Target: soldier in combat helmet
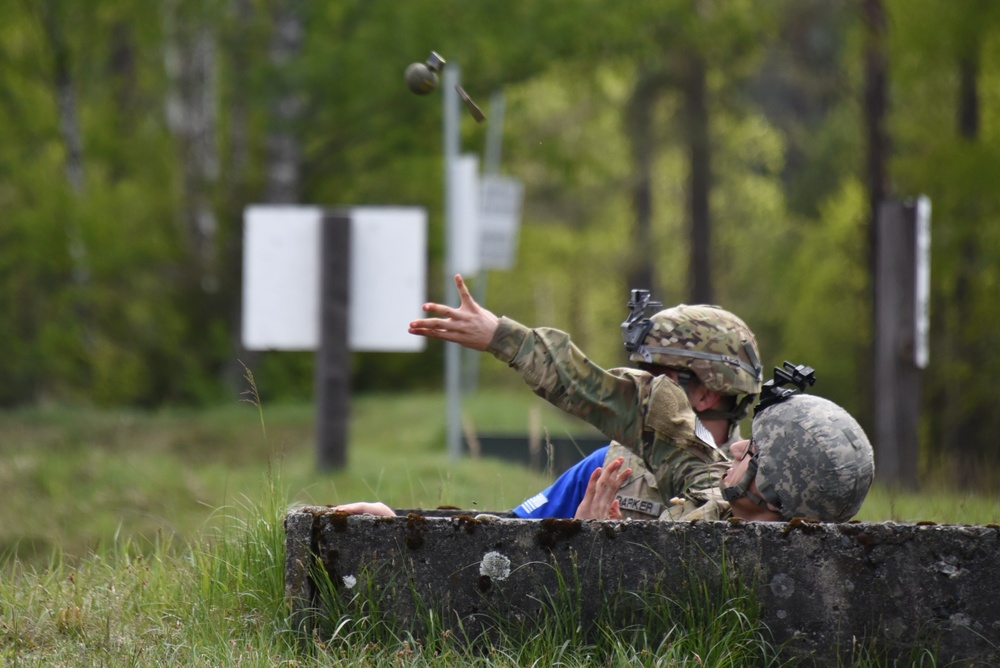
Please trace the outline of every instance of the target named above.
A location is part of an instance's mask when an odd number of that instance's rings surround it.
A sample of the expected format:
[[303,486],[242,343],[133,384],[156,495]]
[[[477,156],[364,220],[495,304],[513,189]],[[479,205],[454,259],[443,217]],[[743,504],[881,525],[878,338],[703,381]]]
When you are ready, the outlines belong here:
[[[732,445],[742,439],[738,425],[761,390],[761,363],[755,336],[743,320],[721,307],[683,304],[659,311],[649,318],[644,317],[647,312],[662,305],[650,300],[648,290],[633,290],[629,304],[631,312],[622,325],[625,348],[636,367],[655,376],[666,375],[683,388],[695,415],[695,435],[704,443],[728,455]],[[622,470],[631,468],[631,473],[616,493],[621,517],[633,519],[664,519],[683,513],[683,504],[664,504],[655,478],[639,457],[616,441],[607,446],[599,448],[566,471],[550,486],[513,509],[512,514],[519,518],[574,517],[583,499],[591,474],[599,467],[606,467],[620,457]]]
[[[534,392],[562,409],[585,420],[640,457],[653,474],[671,519],[717,519],[731,515],[750,520],[777,520],[795,517],[834,522],[849,520],[859,509],[875,476],[872,446],[856,421],[838,405],[818,397],[801,394],[771,382],[766,405],[763,401],[754,413],[753,439],[732,444],[730,456],[698,438],[694,410],[681,385],[667,374],[656,376],[643,369],[602,369],[587,358],[562,331],[545,328],[530,329],[506,317],[499,317],[475,303],[460,276],[454,278],[462,301],[459,308],[430,303],[423,310],[438,317],[413,320],[408,331],[414,334],[455,342],[491,354],[517,370]],[[593,473],[577,517],[598,519],[620,516],[616,494],[631,472],[620,457]]]

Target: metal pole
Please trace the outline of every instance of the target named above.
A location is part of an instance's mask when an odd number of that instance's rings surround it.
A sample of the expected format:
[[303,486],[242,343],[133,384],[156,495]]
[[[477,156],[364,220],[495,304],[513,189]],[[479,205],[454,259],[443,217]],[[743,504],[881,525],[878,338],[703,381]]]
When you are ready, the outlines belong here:
[[344,468],[347,462],[347,446],[350,391],[350,359],[347,324],[349,310],[350,250],[351,215],[345,212],[326,212],[321,218],[320,317],[320,339],[315,361],[315,384],[317,415],[317,462],[319,469],[325,471]]
[[[502,89],[491,94],[489,110],[490,114],[487,129],[485,148],[484,173],[488,175],[499,175],[502,144],[503,129],[505,106],[505,98]],[[463,362],[464,378],[464,390],[471,393],[477,391],[481,354],[477,351],[469,349],[465,351]],[[473,298],[480,304],[485,305],[488,280],[488,270],[484,269],[480,271],[476,281],[472,287]]]
[[883,482],[915,490],[918,482],[917,470],[920,405],[921,368],[919,364],[917,330],[922,306],[917,301],[919,206],[912,201],[882,200],[878,210],[877,227],[877,268],[875,286],[878,307],[875,324],[875,362],[876,380],[875,411],[876,415],[875,444],[876,465]]
[[[460,152],[459,122],[460,100],[456,88],[460,83],[460,67],[451,61],[443,67],[443,122],[445,201],[445,228],[446,254],[443,303],[454,299],[455,291],[453,280],[457,265],[457,250],[456,236],[458,221],[455,221],[454,180],[453,172]],[[456,460],[461,457],[462,451],[460,424],[461,404],[461,348],[457,343],[445,342],[446,426],[446,438],[447,450],[451,459]]]

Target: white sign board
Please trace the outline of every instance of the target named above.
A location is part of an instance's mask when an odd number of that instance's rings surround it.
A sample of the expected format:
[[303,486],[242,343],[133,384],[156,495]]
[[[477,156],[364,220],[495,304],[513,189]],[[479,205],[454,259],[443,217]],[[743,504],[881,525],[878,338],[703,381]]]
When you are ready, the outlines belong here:
[[494,175],[483,176],[481,184],[480,209],[481,242],[480,251],[481,264],[483,269],[511,269],[515,264],[523,195],[523,184],[516,179]]
[[[324,210],[318,207],[298,206],[250,206],[244,213],[243,317],[242,344],[249,350],[317,350],[320,338],[320,236]],[[348,341],[351,351],[419,352],[425,348],[425,338],[408,334],[408,322],[423,315],[421,307],[426,300],[427,215],[424,209],[408,207],[355,207],[343,212],[350,218],[351,230]]]
[[931,206],[929,198],[922,196],[917,199],[916,212],[916,235],[915,263],[916,267],[915,286],[915,332],[914,363],[917,368],[923,369],[927,367],[929,359],[930,257],[931,232],[930,228]]
[[250,350],[314,350],[318,343],[319,317],[318,303],[319,251],[319,232],[323,211],[317,207],[253,206],[244,211],[244,234],[242,336],[244,347]]

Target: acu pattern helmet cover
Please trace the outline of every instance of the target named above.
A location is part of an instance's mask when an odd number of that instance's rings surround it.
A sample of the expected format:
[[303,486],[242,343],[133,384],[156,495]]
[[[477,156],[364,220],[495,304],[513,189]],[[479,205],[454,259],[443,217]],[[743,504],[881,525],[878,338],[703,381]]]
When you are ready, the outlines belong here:
[[779,509],[783,519],[799,517],[827,522],[849,521],[859,510],[874,479],[874,459],[872,447],[862,428],[848,412],[833,402],[814,395],[796,394],[759,412],[754,417],[752,431],[758,454],[757,486],[763,498]]
[[630,362],[645,362],[667,367],[689,369],[707,388],[725,395],[757,395],[761,389],[761,368],[759,352],[754,334],[742,319],[718,306],[681,304],[658,312],[648,319],[651,323],[645,336],[635,350],[630,351]]

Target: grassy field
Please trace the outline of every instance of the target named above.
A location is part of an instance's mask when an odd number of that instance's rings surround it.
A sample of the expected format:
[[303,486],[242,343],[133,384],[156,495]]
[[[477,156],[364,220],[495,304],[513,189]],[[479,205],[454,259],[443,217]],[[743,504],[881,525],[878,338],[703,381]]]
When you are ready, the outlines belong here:
[[[84,555],[117,536],[141,543],[165,536],[190,538],[223,507],[259,497],[261,480],[278,470],[289,502],[328,504],[377,499],[401,508],[433,507],[444,504],[481,509],[508,509],[545,485],[550,478],[520,466],[493,459],[451,461],[444,450],[444,403],[441,395],[361,396],[352,402],[348,466],[341,471],[317,471],[312,405],[255,406],[242,402],[202,412],[170,411],[155,413],[42,409],[0,413],[0,485],[5,503],[0,504],[0,552],[26,560],[45,560],[56,546],[69,555]],[[477,429],[527,431],[529,411],[541,409],[543,426],[554,434],[578,433],[587,426],[563,416],[524,392],[473,398],[465,407]]]
[[[435,394],[356,397],[352,404],[348,468],[333,472],[316,471],[311,405],[256,406],[241,402],[208,411],[129,412],[39,409],[0,413],[0,554],[0,665],[386,665],[434,663],[433,653],[417,651],[404,637],[387,650],[382,634],[358,631],[335,647],[320,637],[303,647],[288,631],[282,605],[283,534],[280,520],[290,503],[330,504],[376,498],[396,507],[431,507],[444,504],[485,510],[508,509],[545,485],[552,477],[493,459],[451,461],[444,451],[443,398]],[[859,519],[974,524],[1000,523],[1000,499],[942,490],[906,494],[875,487]],[[479,431],[526,431],[533,410],[551,435],[590,433],[585,425],[558,413],[526,392],[482,393],[464,402],[469,419]],[[610,647],[594,659],[591,648],[563,649],[567,666],[628,662],[647,666],[664,648],[635,641]],[[482,658],[482,665],[529,665],[559,647],[521,643],[519,650]],[[750,643],[755,664],[768,650],[751,626],[747,636],[723,641],[735,647]],[[435,649],[448,665],[466,665],[472,660],[443,645]],[[689,665],[700,650],[675,642],[679,665]]]

